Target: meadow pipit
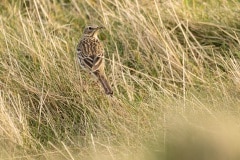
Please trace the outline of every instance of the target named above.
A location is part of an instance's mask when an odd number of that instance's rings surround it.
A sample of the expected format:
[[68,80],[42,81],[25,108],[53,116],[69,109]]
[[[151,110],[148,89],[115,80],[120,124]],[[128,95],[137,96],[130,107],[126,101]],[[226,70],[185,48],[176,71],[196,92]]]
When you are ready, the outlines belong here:
[[84,29],[83,34],[78,45],[77,46],[77,55],[81,66],[85,69],[91,73],[96,76],[99,81],[104,89],[106,94],[110,95],[114,94],[107,80],[104,67],[105,67],[104,55],[104,51],[103,46],[99,39],[98,38],[98,34],[99,30],[103,29],[105,27],[101,27],[93,25],[94,26],[88,26]]

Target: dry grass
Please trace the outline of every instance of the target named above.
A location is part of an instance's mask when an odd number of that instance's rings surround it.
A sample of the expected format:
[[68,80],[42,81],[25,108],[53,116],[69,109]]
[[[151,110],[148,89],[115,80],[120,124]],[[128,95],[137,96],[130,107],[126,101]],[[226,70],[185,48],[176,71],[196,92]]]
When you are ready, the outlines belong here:
[[[50,1],[38,0],[20,0],[16,1],[4,0],[0,5],[0,143],[0,159],[80,159],[145,159],[164,159],[173,160],[181,158],[186,160],[197,158],[201,159],[235,159],[239,157],[239,114],[240,68],[239,64],[240,52],[240,16],[240,3],[236,0],[227,1],[223,0],[213,0],[204,2],[196,0],[189,0],[177,1],[169,0],[163,1],[129,0],[85,0],[81,1],[73,0],[54,0]],[[83,27],[88,24],[104,25],[107,29],[99,36],[105,45],[107,65],[106,69],[114,90],[114,97],[106,96],[98,84],[85,72],[81,70],[76,61],[76,46],[81,35]]]

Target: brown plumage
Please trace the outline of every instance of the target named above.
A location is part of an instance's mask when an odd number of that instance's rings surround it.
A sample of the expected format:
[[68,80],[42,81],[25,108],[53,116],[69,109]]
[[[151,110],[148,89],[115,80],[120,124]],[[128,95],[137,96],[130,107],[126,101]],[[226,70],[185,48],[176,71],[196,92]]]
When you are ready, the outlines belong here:
[[104,50],[102,45],[97,36],[100,29],[104,28],[105,27],[93,26],[87,26],[84,30],[83,34],[78,45],[77,46],[77,55],[81,66],[85,69],[86,69],[95,75],[98,79],[104,89],[106,94],[110,95],[114,94],[107,80],[105,73],[104,66],[105,68],[104,54]]

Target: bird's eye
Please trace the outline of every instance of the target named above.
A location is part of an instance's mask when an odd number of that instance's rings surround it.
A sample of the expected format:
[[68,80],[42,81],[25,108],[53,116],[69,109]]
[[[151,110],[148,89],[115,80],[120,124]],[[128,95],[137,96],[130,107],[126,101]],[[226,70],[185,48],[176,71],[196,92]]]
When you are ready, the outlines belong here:
[[92,30],[92,27],[87,28],[90,30]]

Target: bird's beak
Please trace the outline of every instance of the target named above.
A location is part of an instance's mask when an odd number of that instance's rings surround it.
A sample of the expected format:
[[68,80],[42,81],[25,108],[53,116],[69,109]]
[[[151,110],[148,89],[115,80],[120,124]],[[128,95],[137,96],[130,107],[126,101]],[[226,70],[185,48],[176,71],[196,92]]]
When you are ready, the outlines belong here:
[[101,26],[99,26],[98,29],[105,29],[105,27]]

